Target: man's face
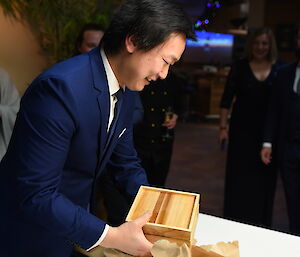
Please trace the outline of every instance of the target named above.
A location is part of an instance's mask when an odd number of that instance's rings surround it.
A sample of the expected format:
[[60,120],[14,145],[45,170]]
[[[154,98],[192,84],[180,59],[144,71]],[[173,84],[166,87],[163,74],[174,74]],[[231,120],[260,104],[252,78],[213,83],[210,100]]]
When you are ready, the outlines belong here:
[[104,33],[103,31],[97,30],[86,30],[83,35],[83,39],[82,43],[78,49],[80,53],[84,53],[89,51],[98,46],[102,37],[103,37]]
[[184,34],[178,34],[173,33],[169,37],[165,42],[150,50],[146,52],[142,50],[137,49],[135,45],[130,38],[125,41],[131,41],[126,43],[126,48],[128,52],[125,58],[124,67],[119,73],[120,77],[120,84],[125,86],[132,90],[139,91],[143,90],[144,87],[150,83],[150,81],[154,81],[158,79],[165,79],[168,73],[169,67],[179,60],[184,50],[186,42],[186,38]]

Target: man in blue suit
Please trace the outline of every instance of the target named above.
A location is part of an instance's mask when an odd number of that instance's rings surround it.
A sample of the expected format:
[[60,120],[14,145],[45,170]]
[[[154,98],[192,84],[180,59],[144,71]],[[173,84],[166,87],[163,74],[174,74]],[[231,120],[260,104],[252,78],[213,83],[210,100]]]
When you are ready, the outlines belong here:
[[190,22],[182,10],[173,0],[128,0],[117,11],[101,42],[101,46],[85,54],[77,56],[55,65],[37,77],[28,88],[23,97],[13,133],[7,152],[0,166],[1,181],[0,179],[1,256],[21,257],[69,257],[75,244],[87,251],[99,245],[120,250],[133,255],[146,255],[153,245],[145,239],[142,228],[152,213],[148,213],[135,220],[113,228],[92,214],[92,209],[94,186],[103,168],[107,165],[122,191],[132,198],[136,193],[140,185],[148,182],[134,150],[132,136],[133,90],[140,91],[153,80],[164,79],[168,72],[169,66],[178,61],[184,51],[186,38],[194,36]]
[[273,145],[278,143],[278,154],[282,178],[285,191],[290,228],[290,232],[297,235],[300,235],[300,152],[300,26],[297,27],[296,50],[297,62],[285,65],[279,70],[277,78],[275,82],[275,89],[272,95],[265,128],[264,142],[265,142],[261,152],[262,161],[266,164],[271,163],[271,158]]

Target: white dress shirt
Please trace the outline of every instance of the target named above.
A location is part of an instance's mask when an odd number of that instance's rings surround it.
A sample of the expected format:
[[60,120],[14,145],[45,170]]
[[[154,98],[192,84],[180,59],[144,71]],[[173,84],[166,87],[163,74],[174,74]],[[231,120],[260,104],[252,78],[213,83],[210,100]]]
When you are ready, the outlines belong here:
[[103,49],[102,47],[101,49],[101,56],[103,61],[106,74],[108,82],[110,98],[110,107],[109,120],[107,128],[107,132],[108,132],[112,121],[114,116],[114,110],[117,99],[114,95],[120,88],[120,86],[114,73],[111,67]]

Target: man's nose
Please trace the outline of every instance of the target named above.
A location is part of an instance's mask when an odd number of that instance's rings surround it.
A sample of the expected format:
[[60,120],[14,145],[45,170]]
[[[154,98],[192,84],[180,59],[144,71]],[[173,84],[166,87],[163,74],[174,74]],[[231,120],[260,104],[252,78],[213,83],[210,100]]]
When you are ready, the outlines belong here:
[[167,77],[169,69],[169,65],[165,66],[167,67],[163,67],[163,68],[159,74],[159,78],[161,79],[165,79]]

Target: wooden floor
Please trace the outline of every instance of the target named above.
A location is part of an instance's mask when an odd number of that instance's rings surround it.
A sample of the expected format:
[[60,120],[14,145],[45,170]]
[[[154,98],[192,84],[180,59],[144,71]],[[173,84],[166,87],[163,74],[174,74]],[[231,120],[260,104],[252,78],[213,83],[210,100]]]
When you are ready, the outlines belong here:
[[[177,124],[175,141],[171,166],[166,185],[166,187],[185,191],[196,192],[201,194],[201,199],[200,212],[222,217],[223,207],[223,197],[226,153],[226,151],[221,151],[217,141],[218,133],[218,129],[217,125],[211,122],[198,122],[196,123],[181,123]],[[278,179],[275,201],[273,220],[273,229],[281,231],[288,232],[288,223],[284,195],[281,180]]]

